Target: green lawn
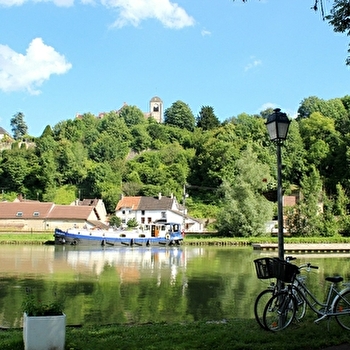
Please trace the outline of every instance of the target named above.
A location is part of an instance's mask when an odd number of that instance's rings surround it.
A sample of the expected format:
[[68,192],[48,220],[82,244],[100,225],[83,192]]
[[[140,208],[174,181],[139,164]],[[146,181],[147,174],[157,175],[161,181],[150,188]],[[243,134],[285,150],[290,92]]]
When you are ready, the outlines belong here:
[[[329,346],[346,343],[350,343],[350,331],[344,331],[333,319],[328,326],[327,321],[318,325],[314,324],[311,319],[305,320],[301,323],[292,325],[286,330],[276,333],[268,332],[260,329],[254,320],[246,320],[233,319],[212,323],[198,322],[178,324],[115,325],[97,327],[67,328],[66,333],[66,349],[73,350],[114,350],[118,349],[133,350],[153,350],[165,349],[169,350],[198,349],[211,349],[268,350],[314,350],[323,349]],[[21,329],[0,331],[0,350],[19,350],[24,349]]]

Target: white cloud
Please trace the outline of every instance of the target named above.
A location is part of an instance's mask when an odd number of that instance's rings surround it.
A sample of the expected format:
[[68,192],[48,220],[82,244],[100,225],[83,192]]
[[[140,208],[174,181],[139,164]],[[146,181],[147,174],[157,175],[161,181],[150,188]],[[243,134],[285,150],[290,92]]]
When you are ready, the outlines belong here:
[[[45,2],[52,1],[56,6],[61,7],[70,7],[74,5],[74,0],[34,0],[32,1],[37,3],[40,2]],[[8,7],[13,6],[18,6],[22,5],[26,2],[31,1],[29,0],[0,0],[0,5]]]
[[105,6],[111,8],[116,8],[119,12],[119,17],[112,26],[121,27],[130,24],[137,27],[141,21],[144,20],[153,18],[159,20],[164,26],[169,28],[180,29],[184,27],[191,26],[195,23],[193,17],[189,16],[184,9],[178,6],[179,5],[168,0],[101,0],[101,3]]
[[[100,0],[101,4],[107,8],[116,9],[119,13],[118,19],[113,23],[112,27],[122,27],[128,25],[138,26],[141,21],[148,19],[155,19],[161,22],[166,28],[179,29],[196,24],[194,18],[187,14],[185,10],[176,3],[172,2],[169,0]],[[70,7],[74,5],[74,0],[0,0],[0,6],[19,6],[28,1],[39,2],[52,2],[59,7]],[[93,5],[98,1],[92,0],[79,0],[79,2],[85,5]],[[206,35],[210,32],[205,32]]]
[[259,113],[262,111],[264,111],[271,108],[271,109],[280,108],[274,103],[268,102],[264,104],[259,108],[260,109],[256,112]]
[[74,5],[74,0],[53,0],[53,2],[56,6],[61,7],[70,7]]
[[8,7],[13,6],[17,6],[21,5],[27,1],[25,0],[0,0],[0,5]]
[[201,34],[203,36],[210,36],[211,34],[211,32],[205,29],[202,29]]
[[68,62],[67,62],[64,56],[55,51],[53,47],[45,45],[41,38],[36,38],[30,43],[25,55],[16,52],[6,45],[0,45],[0,90],[7,92],[26,90],[32,94],[38,94],[41,92],[36,88],[41,86],[44,81],[49,79],[52,74],[64,74],[73,66]]
[[244,69],[244,71],[248,71],[249,70],[257,67],[258,66],[262,65],[262,61],[258,59],[254,58],[256,57],[251,57],[250,60],[251,62],[246,65]]

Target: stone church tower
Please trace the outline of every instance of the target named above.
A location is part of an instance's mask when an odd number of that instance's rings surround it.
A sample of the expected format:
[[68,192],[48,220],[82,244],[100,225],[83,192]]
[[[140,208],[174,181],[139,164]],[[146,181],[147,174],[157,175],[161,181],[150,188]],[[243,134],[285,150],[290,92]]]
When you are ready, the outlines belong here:
[[159,97],[155,96],[150,101],[150,116],[152,116],[158,123],[162,123],[163,115],[163,102]]

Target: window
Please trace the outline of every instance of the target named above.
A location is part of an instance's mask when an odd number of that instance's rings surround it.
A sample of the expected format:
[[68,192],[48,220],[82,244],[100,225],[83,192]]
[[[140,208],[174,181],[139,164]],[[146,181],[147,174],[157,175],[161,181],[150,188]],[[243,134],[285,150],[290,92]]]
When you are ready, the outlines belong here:
[[164,219],[166,218],[166,212],[161,212],[161,218]]
[[22,217],[23,216],[23,212],[17,212],[16,215],[18,217]]
[[122,214],[125,215],[125,210],[122,210]]
[[41,214],[37,211],[36,210],[33,214],[33,217],[39,217],[40,215]]
[[144,216],[145,214],[145,210],[141,210],[141,215]]

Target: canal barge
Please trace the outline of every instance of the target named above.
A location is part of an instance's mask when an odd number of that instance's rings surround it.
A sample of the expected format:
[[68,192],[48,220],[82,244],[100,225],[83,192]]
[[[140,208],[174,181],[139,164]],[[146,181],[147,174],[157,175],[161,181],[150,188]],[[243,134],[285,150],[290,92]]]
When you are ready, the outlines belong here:
[[168,246],[181,245],[183,241],[183,234],[181,231],[181,225],[177,223],[160,223],[155,223],[144,225],[131,229],[104,229],[72,228],[65,231],[56,227],[54,235],[56,245],[76,245],[99,246],[109,246],[113,247],[124,246],[136,246],[140,247],[157,246]]

